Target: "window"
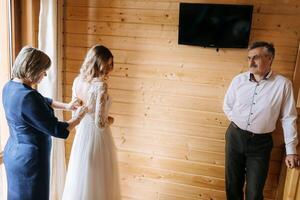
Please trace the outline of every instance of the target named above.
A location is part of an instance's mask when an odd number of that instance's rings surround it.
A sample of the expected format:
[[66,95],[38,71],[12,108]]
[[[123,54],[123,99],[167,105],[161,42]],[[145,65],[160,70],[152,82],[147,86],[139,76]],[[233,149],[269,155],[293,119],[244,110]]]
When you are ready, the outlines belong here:
[[1,87],[0,94],[0,104],[1,102],[0,109],[0,150],[2,151],[8,135],[8,130],[6,121],[4,113],[1,98],[2,100],[2,89],[5,83],[10,79],[11,59],[10,36],[10,12],[10,7],[9,0],[3,0],[0,4],[0,28],[1,26],[0,33],[1,42],[0,45],[0,66],[1,70],[0,79],[0,89]]
[[0,78],[0,199],[6,199],[6,183],[4,167],[2,163],[2,155],[3,147],[8,137],[8,130],[3,108],[1,100],[2,98],[2,89],[5,83],[10,79],[11,59],[11,43],[10,30],[11,25],[10,10],[10,0],[0,0],[0,36],[1,40],[0,47],[0,71],[1,69]]

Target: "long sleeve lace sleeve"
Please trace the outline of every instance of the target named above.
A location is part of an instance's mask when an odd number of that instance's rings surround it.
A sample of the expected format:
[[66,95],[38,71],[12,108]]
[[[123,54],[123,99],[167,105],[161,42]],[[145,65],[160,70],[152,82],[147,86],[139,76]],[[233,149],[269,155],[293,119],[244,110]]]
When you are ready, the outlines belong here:
[[106,123],[107,123],[107,116],[105,112],[105,108],[107,100],[107,84],[104,83],[102,87],[99,88],[97,95],[95,109],[95,125],[99,128],[104,128]]

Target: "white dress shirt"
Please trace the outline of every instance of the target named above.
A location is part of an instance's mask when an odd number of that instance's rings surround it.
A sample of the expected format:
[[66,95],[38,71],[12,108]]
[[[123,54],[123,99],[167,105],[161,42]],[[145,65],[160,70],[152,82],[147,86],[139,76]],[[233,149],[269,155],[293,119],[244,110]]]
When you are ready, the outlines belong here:
[[296,147],[298,143],[297,134],[297,125],[296,127],[297,112],[294,99],[291,81],[280,75],[271,72],[262,80],[258,82],[252,79],[253,75],[249,71],[238,75],[233,79],[225,95],[223,108],[224,112],[230,121],[234,122],[239,127],[244,130],[259,134],[273,132],[276,127],[276,123],[279,117],[282,124],[286,149],[286,154],[297,154]]

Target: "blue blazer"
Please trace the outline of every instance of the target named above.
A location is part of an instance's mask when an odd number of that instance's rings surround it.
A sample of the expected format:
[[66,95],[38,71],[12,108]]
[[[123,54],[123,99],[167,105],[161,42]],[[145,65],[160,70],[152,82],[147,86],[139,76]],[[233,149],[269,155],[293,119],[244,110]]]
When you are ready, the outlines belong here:
[[62,138],[67,138],[69,134],[68,128],[68,123],[58,121],[51,106],[52,100],[44,97],[34,89],[22,83],[15,82],[11,80],[3,87],[3,104],[7,121],[10,135],[4,151],[4,163],[7,175],[8,187],[8,200],[49,200],[49,184],[50,162],[51,136]]

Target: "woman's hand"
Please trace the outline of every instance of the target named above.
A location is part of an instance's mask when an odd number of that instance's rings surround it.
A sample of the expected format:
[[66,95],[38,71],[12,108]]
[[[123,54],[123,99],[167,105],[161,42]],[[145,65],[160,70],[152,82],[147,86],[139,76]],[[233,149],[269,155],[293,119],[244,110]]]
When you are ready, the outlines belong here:
[[76,96],[73,100],[66,105],[66,110],[69,110],[76,111],[77,108],[82,105],[82,101],[78,98]]
[[84,117],[88,110],[86,106],[80,106],[75,112],[75,113],[72,119],[71,118],[68,122],[69,125],[67,129],[70,131],[71,130],[80,123],[81,119]]
[[81,120],[85,115],[88,111],[88,108],[85,106],[80,106],[80,108],[79,106],[75,112],[74,117],[75,118],[79,118]]

